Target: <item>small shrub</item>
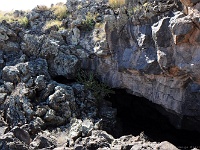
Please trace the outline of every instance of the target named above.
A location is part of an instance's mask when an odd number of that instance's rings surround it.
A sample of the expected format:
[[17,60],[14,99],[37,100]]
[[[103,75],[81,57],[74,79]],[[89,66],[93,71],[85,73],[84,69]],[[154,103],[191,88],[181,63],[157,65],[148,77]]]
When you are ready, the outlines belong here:
[[77,8],[78,10],[82,9],[82,5],[78,5]]
[[50,9],[46,6],[44,5],[43,5],[37,5],[37,7],[35,9],[38,11],[46,11]]
[[18,21],[19,23],[20,24],[25,27],[27,27],[29,23],[29,21],[27,17],[19,17]]
[[53,26],[58,26],[56,27],[61,28],[62,24],[62,21],[56,20],[50,20],[52,21],[47,21],[44,27],[45,30],[51,28]]
[[105,84],[98,81],[95,76],[94,73],[90,72],[87,72],[82,70],[78,72],[77,77],[77,81],[83,84],[86,89],[91,91],[93,96],[98,100],[102,100],[104,97],[109,95],[110,94],[114,94],[114,91],[109,87]]
[[95,18],[94,14],[93,16],[89,11],[86,16],[86,18],[83,22],[82,20],[82,28],[85,30],[89,31],[93,29],[95,24],[94,18]]
[[132,8],[133,9],[133,13],[136,13],[142,11],[143,7],[141,5],[137,5]]
[[14,16],[13,12],[8,12],[10,13],[0,13],[0,22],[2,22],[4,20],[9,23],[17,22],[24,27],[27,27],[29,23],[28,18],[26,17],[21,16],[19,17],[14,17]]
[[61,20],[67,17],[67,9],[66,5],[61,4],[63,5],[59,4],[61,5],[56,5],[52,7],[52,9],[54,13],[54,15],[55,15],[57,19]]
[[12,12],[8,13],[1,12],[0,15],[0,22],[4,20],[9,23],[16,21],[15,20],[14,15],[12,15]]
[[125,4],[125,0],[109,0],[109,5],[114,8],[118,8],[123,5]]

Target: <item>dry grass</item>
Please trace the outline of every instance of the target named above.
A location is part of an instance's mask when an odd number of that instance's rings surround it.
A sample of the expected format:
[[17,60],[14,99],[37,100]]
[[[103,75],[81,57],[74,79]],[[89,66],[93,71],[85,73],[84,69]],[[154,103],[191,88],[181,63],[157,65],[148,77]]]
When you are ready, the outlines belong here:
[[34,8],[38,11],[46,11],[50,9],[46,6],[44,5],[38,5]]
[[62,25],[62,21],[56,20],[52,20],[47,22],[46,23],[44,27],[45,30],[51,28],[53,26],[57,26],[59,29]]
[[19,17],[17,21],[20,22],[18,23],[25,27],[27,27],[29,23],[28,18],[26,17]]
[[114,8],[118,8],[123,5],[125,4],[125,0],[109,0],[109,5]]
[[27,27],[29,22],[27,17],[22,16],[18,17],[14,17],[14,16],[13,12],[3,13],[5,12],[0,12],[0,22],[2,22],[4,20],[9,23],[17,22],[21,25],[25,27]]
[[54,14],[57,18],[57,19],[61,20],[67,17],[67,9],[66,5],[62,4],[58,4],[60,5],[55,5],[51,8],[54,13]]

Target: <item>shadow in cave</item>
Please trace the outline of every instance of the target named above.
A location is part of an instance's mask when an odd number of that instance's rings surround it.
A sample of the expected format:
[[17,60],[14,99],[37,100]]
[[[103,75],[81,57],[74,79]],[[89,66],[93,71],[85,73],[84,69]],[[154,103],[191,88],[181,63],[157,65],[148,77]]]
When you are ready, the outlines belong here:
[[[196,147],[200,147],[200,133],[196,132],[197,131],[180,130],[171,125],[167,117],[163,116],[156,108],[157,107],[162,107],[155,104],[144,98],[135,96],[127,93],[125,90],[115,89],[115,94],[111,94],[110,96],[105,99],[111,102],[112,102],[112,106],[117,109],[117,113],[118,123],[121,126],[119,130],[122,128],[122,135],[118,136],[133,134],[132,135],[136,136],[140,134],[140,133],[144,131],[144,134],[148,137],[150,141],[158,141],[156,142],[168,141],[178,147],[182,149],[190,149]],[[112,134],[115,135],[115,133]]]
[[65,77],[61,75],[57,75],[59,76],[52,77],[54,78],[52,79],[58,83],[65,84],[71,84],[77,81],[74,79],[68,79]]

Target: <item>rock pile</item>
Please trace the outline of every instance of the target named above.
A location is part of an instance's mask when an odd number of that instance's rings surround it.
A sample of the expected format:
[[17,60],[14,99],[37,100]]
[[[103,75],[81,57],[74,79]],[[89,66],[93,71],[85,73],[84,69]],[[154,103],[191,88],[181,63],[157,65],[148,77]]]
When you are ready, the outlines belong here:
[[[3,20],[0,24],[0,127],[0,149],[77,149],[153,149],[160,149],[173,150],[178,149],[168,142],[157,143],[148,141],[143,134],[139,136],[124,136],[116,139],[107,133],[115,128],[116,112],[104,99],[101,103],[81,83],[75,82],[68,84],[58,83],[52,79],[62,75],[66,80],[75,79],[77,72],[80,68],[96,71],[102,81],[113,87],[128,89],[133,94],[145,97],[151,101],[162,106],[180,118],[188,117],[189,119],[193,118],[197,122],[193,129],[198,130],[200,112],[199,89],[199,44],[200,30],[199,17],[200,5],[199,1],[180,0],[172,1],[158,0],[154,1],[138,0],[134,4],[127,0],[124,6],[117,8],[111,7],[106,0],[67,0],[67,4],[58,4],[67,7],[68,16],[60,20],[56,16],[51,9],[44,6],[38,6],[28,13],[15,12],[15,17],[21,15],[27,17],[29,24],[26,29],[16,22],[8,23]],[[61,22],[65,29],[54,26],[44,30],[46,22],[57,19]],[[177,127],[189,128],[188,123],[177,119],[174,123]]]

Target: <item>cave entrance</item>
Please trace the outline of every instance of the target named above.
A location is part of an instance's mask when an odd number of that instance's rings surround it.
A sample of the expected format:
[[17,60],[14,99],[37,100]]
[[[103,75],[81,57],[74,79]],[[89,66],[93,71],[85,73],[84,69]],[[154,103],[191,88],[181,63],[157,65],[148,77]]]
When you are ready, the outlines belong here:
[[58,75],[52,78],[52,79],[58,83],[65,84],[71,84],[77,81],[74,79],[68,79],[65,77],[61,75]]
[[[114,89],[115,93],[106,98],[106,100],[110,101],[112,103],[112,107],[116,108],[117,110],[117,121],[119,125],[119,131],[121,130],[122,131],[119,136],[127,135],[131,134],[135,136],[139,135],[142,131],[148,137],[150,141],[155,141],[159,142],[164,141],[168,141],[178,147],[181,147],[181,149],[186,148],[193,146],[193,148],[199,146],[200,146],[200,133],[193,131],[183,130],[177,129],[173,126],[170,123],[167,117],[163,116],[156,108],[161,107],[157,105],[144,98],[135,96],[127,93],[125,90],[118,89]],[[113,133],[114,137],[117,134]],[[115,132],[118,130],[116,128]]]

